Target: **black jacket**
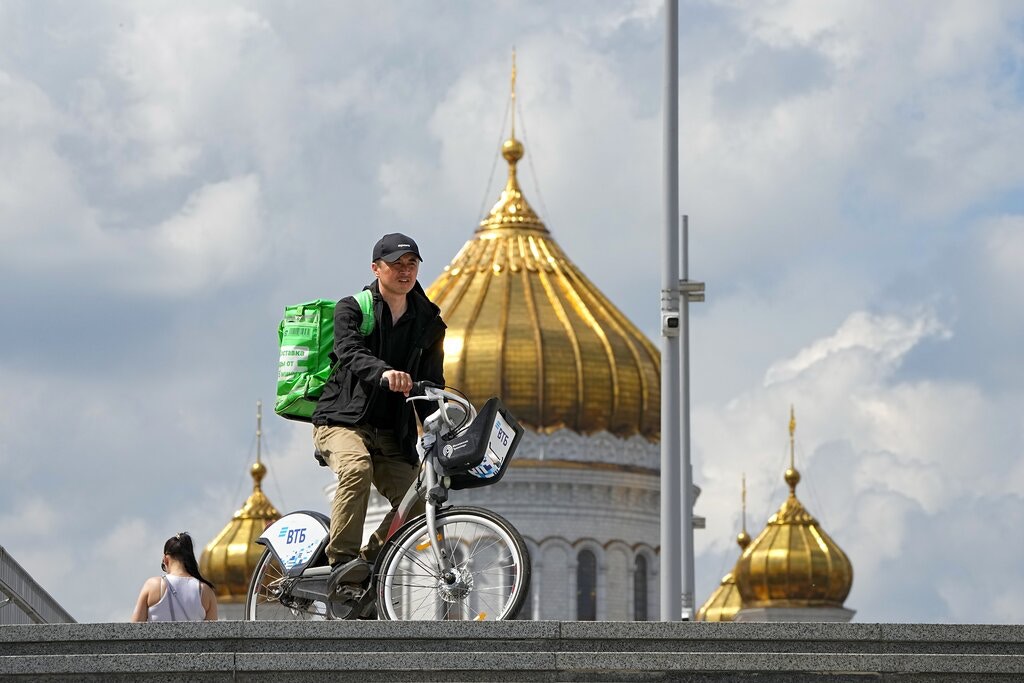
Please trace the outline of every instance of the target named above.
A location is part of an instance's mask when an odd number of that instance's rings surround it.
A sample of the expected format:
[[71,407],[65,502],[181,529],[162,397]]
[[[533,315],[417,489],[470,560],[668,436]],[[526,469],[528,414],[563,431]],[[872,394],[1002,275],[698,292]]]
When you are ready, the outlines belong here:
[[[384,372],[391,369],[381,358],[385,332],[380,324],[385,303],[379,292],[378,282],[374,282],[366,288],[372,292],[376,325],[370,335],[363,337],[359,331],[363,313],[354,297],[344,297],[336,305],[334,321],[334,344],[330,362],[338,365],[326,384],[312,416],[313,425],[334,425],[355,426],[366,422],[372,401],[378,392],[387,392],[378,385]],[[444,386],[443,365],[443,344],[446,327],[440,316],[440,309],[428,299],[418,281],[409,295],[408,302],[415,316],[412,349],[404,370],[410,374],[415,382],[424,379]],[[394,426],[406,458],[412,463],[416,463],[415,442],[417,433],[415,419],[409,404],[403,402],[401,410],[395,417]],[[416,405],[423,418],[435,409],[418,401]]]

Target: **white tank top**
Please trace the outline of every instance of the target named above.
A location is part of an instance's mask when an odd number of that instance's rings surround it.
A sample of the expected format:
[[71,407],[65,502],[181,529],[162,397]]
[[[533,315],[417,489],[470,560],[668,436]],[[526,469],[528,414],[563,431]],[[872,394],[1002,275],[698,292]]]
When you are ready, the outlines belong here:
[[162,579],[167,581],[161,585],[166,589],[158,602],[152,606],[148,608],[148,621],[201,621],[205,619],[206,613],[201,600],[201,583],[193,577],[166,575]]

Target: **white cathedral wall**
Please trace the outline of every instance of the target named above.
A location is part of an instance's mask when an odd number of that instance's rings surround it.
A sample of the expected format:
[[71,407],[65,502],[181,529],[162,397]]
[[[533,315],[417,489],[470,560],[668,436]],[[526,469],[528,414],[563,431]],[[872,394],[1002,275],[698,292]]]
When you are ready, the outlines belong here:
[[[576,571],[566,571],[570,564],[575,568],[575,556],[570,545],[562,539],[552,539],[542,546],[540,554],[541,563],[537,574],[542,579],[540,593],[541,603],[537,616],[539,620],[575,619]],[[566,617],[570,613],[573,617]]]
[[[632,579],[635,554],[631,548],[621,541],[613,541],[605,550],[606,593],[603,602],[605,609],[605,620],[633,620],[633,612],[631,608],[633,601],[634,587]],[[599,559],[599,568],[601,563]]]
[[526,539],[527,545],[531,560],[531,583],[526,604],[522,609],[518,618],[524,620],[540,620],[540,613],[542,602],[542,592],[544,584],[542,577],[542,565],[540,548],[532,540]]

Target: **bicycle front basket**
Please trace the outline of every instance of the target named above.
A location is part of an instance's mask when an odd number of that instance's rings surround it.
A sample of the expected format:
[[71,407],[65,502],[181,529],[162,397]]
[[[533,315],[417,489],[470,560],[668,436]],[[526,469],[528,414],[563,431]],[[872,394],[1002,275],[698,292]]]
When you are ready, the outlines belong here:
[[451,490],[457,490],[495,484],[502,478],[523,435],[524,429],[504,407],[496,396],[487,401],[470,427],[465,433],[449,442],[436,444],[440,448],[438,459],[447,476],[451,478]]

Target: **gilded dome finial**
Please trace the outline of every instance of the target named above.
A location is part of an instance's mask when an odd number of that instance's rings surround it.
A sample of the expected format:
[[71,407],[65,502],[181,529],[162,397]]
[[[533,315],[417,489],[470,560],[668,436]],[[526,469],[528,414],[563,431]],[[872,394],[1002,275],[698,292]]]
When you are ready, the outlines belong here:
[[516,94],[515,90],[516,84],[516,72],[515,49],[513,45],[512,52],[511,81],[510,89],[511,107],[511,132],[510,136],[513,140],[515,137],[515,124],[516,102]]
[[257,401],[257,444],[256,461],[250,466],[250,474],[253,480],[253,490],[241,508],[235,512],[231,520],[214,539],[205,546],[200,558],[200,570],[215,584],[218,597],[221,601],[229,603],[244,603],[250,576],[263,551],[263,547],[254,543],[266,527],[280,518],[280,514],[261,489],[261,483],[268,471],[261,459],[262,417],[262,401]]
[[261,463],[261,445],[262,429],[261,425],[262,423],[262,400],[257,400],[257,427],[256,434],[257,450],[256,457],[257,463]]
[[746,549],[752,540],[747,531],[746,526],[746,493],[745,472],[742,476],[741,493],[742,523],[742,530],[737,536],[737,543],[741,549]]
[[742,607],[742,601],[737,582],[737,570],[743,557],[743,553],[750,544],[752,540],[746,530],[746,486],[744,473],[742,479],[741,497],[743,514],[742,531],[737,535],[736,540],[741,550],[741,556],[733,570],[724,576],[719,585],[704,604],[699,608],[696,617],[696,621],[717,621],[722,622],[733,621],[737,613]]
[[794,467],[794,447],[796,423],[794,406],[791,403],[791,411],[789,424],[790,446],[790,467]]
[[517,177],[517,163],[523,158],[525,151],[524,144],[515,137],[516,91],[517,70],[515,60],[515,51],[513,47],[510,86],[511,126],[510,137],[503,142],[501,153],[509,165],[508,180],[499,200],[492,208],[488,217],[481,221],[478,231],[500,228],[517,228],[547,231],[543,223],[523,196]]
[[525,152],[523,144],[518,140],[513,137],[504,142],[502,148],[502,155],[510,163],[509,176],[509,182],[515,182],[517,185],[516,172],[516,163],[523,157]]
[[257,406],[256,452],[256,462],[250,467],[250,473],[254,482],[253,492],[261,491],[261,482],[265,475],[267,470],[261,461],[262,420],[262,401],[258,399]]
[[792,495],[795,495],[795,489],[800,480],[800,474],[795,467],[795,431],[796,427],[795,412],[793,405],[791,403],[791,412],[789,424],[790,444],[790,466],[786,471],[784,475],[784,479],[789,486]]
[[265,475],[267,470],[265,465],[260,462],[256,462],[251,466],[250,471],[254,483],[253,490],[256,491],[261,491],[261,482]]
[[512,54],[512,61],[510,87],[511,125],[510,136],[503,144],[502,155],[510,164],[510,179],[514,178],[515,174],[515,164],[524,156],[524,148],[521,142],[516,139],[515,134],[516,92],[516,76],[517,74],[515,56],[515,49],[513,45]]

